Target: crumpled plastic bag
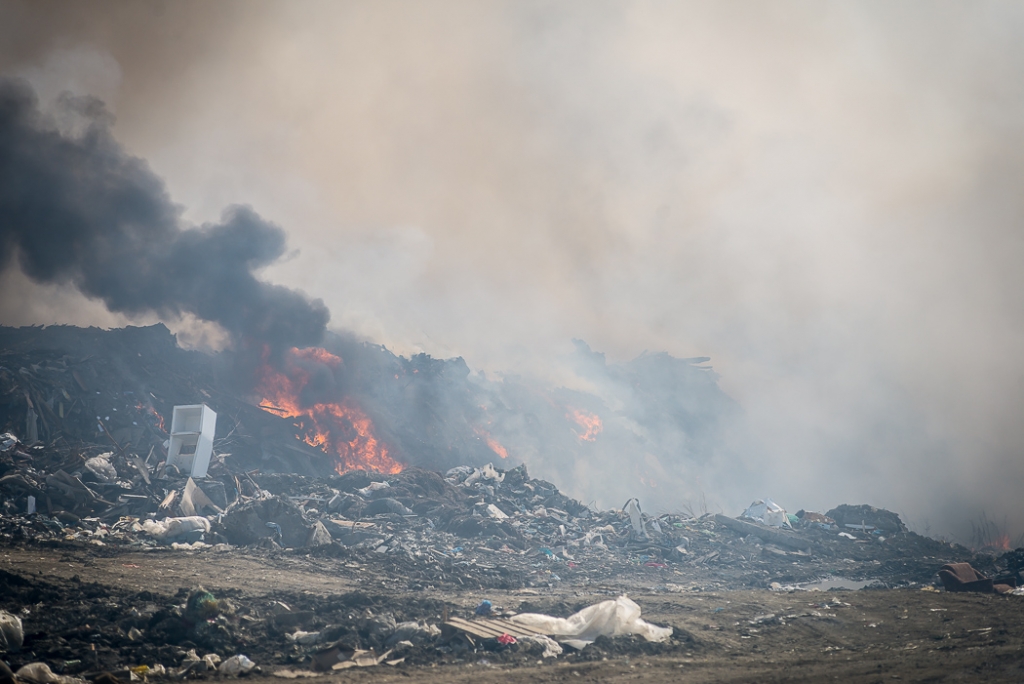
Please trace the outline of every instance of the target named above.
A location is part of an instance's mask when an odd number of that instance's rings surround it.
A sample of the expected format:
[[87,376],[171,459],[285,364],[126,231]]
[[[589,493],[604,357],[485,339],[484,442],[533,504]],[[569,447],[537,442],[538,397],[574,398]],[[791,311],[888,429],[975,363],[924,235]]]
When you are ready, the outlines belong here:
[[153,537],[161,541],[172,539],[191,532],[201,531],[205,533],[209,532],[211,528],[209,520],[202,516],[189,516],[185,517],[166,518],[162,521],[147,520],[142,523],[143,530]]
[[291,643],[303,645],[315,645],[321,641],[321,631],[311,632],[297,630],[296,632],[289,634],[285,634],[285,639]]
[[248,673],[257,665],[244,655],[239,654],[231,657],[221,663],[218,668],[218,672],[231,676],[237,676]]
[[562,648],[556,641],[547,636],[537,635],[520,637],[518,640],[521,648],[525,648],[529,653],[538,655],[542,658],[556,657],[564,652]]
[[368,516],[384,514],[410,515],[414,512],[408,508],[396,499],[385,497],[373,500],[363,509],[362,514]]
[[20,668],[15,674],[17,678],[35,684],[85,684],[84,680],[74,677],[53,673],[47,664],[42,662],[34,662],[26,665]]
[[374,493],[384,489],[390,488],[390,484],[385,481],[381,482],[372,482],[366,487],[356,490],[361,496],[368,499],[374,497]]
[[754,501],[743,513],[740,517],[760,522],[766,525],[776,527],[792,527],[788,519],[786,511],[775,503],[770,499]]
[[102,482],[109,483],[116,481],[117,477],[117,471],[109,460],[113,453],[109,452],[87,459],[84,466],[88,470]]
[[474,472],[465,479],[462,484],[465,486],[471,485],[479,480],[493,480],[497,483],[501,483],[504,478],[504,474],[497,471],[490,462],[482,468],[475,469]]
[[0,652],[15,652],[19,651],[23,644],[24,636],[23,626],[20,618],[8,612],[0,610]]
[[17,445],[18,441],[17,437],[11,432],[0,434],[0,453],[5,453],[13,449]]
[[578,648],[593,642],[598,636],[639,635],[648,641],[659,642],[667,640],[673,632],[672,627],[660,627],[646,622],[640,618],[641,612],[640,606],[624,595],[616,599],[604,601],[588,607],[567,618],[558,618],[546,615],[526,613],[517,615],[510,618],[512,622],[537,632],[555,637],[556,640]]
[[436,625],[432,625],[422,621],[409,621],[396,624],[395,631],[385,640],[384,645],[386,648],[390,648],[401,641],[411,641],[415,646],[434,641],[441,635],[441,630]]
[[455,480],[455,483],[459,483],[476,470],[471,466],[461,465],[462,466],[457,466],[450,469],[445,473],[445,478],[449,480]]

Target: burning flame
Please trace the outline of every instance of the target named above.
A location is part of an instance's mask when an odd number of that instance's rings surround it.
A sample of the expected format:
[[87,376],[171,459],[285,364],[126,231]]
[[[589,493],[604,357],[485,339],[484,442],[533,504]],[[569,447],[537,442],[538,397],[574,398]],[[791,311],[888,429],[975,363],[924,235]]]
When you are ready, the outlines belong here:
[[155,409],[152,405],[142,401],[136,402],[136,409],[144,413],[148,414],[154,427],[160,431],[166,433],[165,423],[163,418]]
[[508,457],[508,450],[489,434],[481,429],[477,429],[476,431],[479,436],[483,438],[489,448],[496,454],[504,460]]
[[384,473],[394,474],[402,471],[403,465],[391,458],[387,447],[376,438],[371,419],[353,402],[347,398],[335,403],[317,403],[310,406],[303,406],[299,396],[310,380],[310,373],[295,360],[315,362],[336,368],[342,365],[342,359],[320,348],[291,349],[284,372],[278,371],[265,362],[259,370],[258,389],[262,396],[261,408],[296,420],[296,424],[302,432],[301,437],[306,443],[336,457],[335,471],[341,474],[354,469],[366,469]]
[[603,424],[600,418],[596,415],[583,410],[570,408],[567,417],[576,423],[582,431],[577,434],[578,438],[582,441],[595,441],[597,437],[603,430]]

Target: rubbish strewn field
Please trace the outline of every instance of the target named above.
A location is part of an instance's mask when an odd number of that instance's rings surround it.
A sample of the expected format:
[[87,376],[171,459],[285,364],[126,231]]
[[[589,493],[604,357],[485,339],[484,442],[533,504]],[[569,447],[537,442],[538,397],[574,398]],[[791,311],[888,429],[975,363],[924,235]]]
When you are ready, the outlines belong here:
[[[815,681],[836,676],[852,681],[984,679],[1016,681],[1023,675],[1024,596],[946,592],[935,577],[945,563],[967,562],[987,576],[1011,582],[1020,575],[1022,554],[984,555],[907,531],[893,513],[864,506],[837,507],[828,514],[862,520],[855,524],[803,513],[791,530],[714,514],[647,516],[630,504],[623,510],[593,511],[518,468],[510,470],[461,468],[446,475],[411,468],[394,475],[356,471],[328,478],[251,474],[225,507],[203,512],[204,527],[164,537],[172,517],[103,514],[88,516],[7,513],[0,517],[2,608],[23,621],[24,646],[3,656],[14,670],[42,661],[59,677],[170,680],[225,677],[216,669],[237,655],[255,664],[248,678],[350,678],[486,679],[548,681],[580,677],[599,681],[690,676],[699,681]],[[633,635],[601,636],[578,651],[560,636],[557,655],[512,628],[507,617],[528,612],[560,618],[624,595],[637,603],[645,621],[665,630],[667,638],[651,642]],[[150,479],[164,491],[185,492],[189,479]],[[510,625],[482,637],[478,625]],[[813,588],[864,587],[857,591]]]
[[[403,664],[351,670],[324,680],[429,681],[633,681],[637,679],[687,681],[1020,681],[1024,674],[1024,599],[1012,596],[940,593],[911,589],[787,593],[762,590],[669,591],[659,583],[663,572],[654,568],[648,580],[636,577],[629,595],[642,606],[645,620],[674,627],[677,635],[666,645],[650,645],[628,637],[600,641],[582,652],[544,661],[509,651],[431,653],[416,649]],[[619,593],[624,584],[565,585],[549,589],[481,590],[475,588],[413,591],[395,587],[380,569],[350,567],[350,561],[299,554],[237,550],[218,552],[142,552],[83,547],[59,548],[32,545],[5,548],[0,556],[5,608],[25,608],[26,653],[6,657],[16,663],[44,656],[56,669],[62,661],[82,660],[85,669],[165,661],[176,665],[193,646],[203,656],[206,649],[186,643],[171,644],[149,629],[138,646],[127,637],[129,614],[165,611],[184,602],[188,588],[201,582],[213,595],[230,600],[242,625],[237,638],[213,650],[247,653],[263,670],[249,679],[280,681],[271,671],[302,667],[299,654],[305,649],[289,643],[285,635],[301,628],[316,629],[338,620],[361,623],[373,614],[440,622],[444,607],[467,616],[484,596],[500,606],[561,614]],[[297,616],[294,622],[279,624],[273,609],[282,602]]]

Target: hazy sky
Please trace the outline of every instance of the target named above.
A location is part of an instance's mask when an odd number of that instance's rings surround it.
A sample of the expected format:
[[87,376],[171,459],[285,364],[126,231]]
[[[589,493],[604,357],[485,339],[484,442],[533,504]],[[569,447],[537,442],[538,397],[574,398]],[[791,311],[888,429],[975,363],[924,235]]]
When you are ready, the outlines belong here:
[[[735,443],[748,466],[731,491],[711,492],[728,505],[768,495],[791,509],[867,502],[901,511],[918,529],[959,533],[983,511],[1023,532],[1024,351],[1024,4],[1017,2],[478,2],[5,2],[0,4],[0,73],[28,78],[47,104],[64,90],[101,97],[116,116],[114,135],[164,179],[189,221],[216,221],[226,204],[245,203],[287,230],[292,254],[262,276],[324,299],[335,327],[353,329],[398,351],[464,356],[473,368],[535,372],[564,382],[558,361],[574,336],[620,360],[648,349],[711,357],[724,387],[746,410],[749,428]],[[126,323],[63,287],[35,286],[11,271],[4,275],[0,319],[7,323]]]

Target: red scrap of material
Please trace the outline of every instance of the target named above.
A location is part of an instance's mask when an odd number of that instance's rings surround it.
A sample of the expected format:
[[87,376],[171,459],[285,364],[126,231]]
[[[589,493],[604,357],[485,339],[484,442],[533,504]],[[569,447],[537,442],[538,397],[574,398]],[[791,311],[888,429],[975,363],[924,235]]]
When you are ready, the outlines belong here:
[[647,567],[660,568],[668,568],[667,564],[656,562],[650,561],[643,564]]
[[498,643],[502,645],[508,645],[515,644],[517,641],[515,637],[507,633],[502,633],[497,639]]

